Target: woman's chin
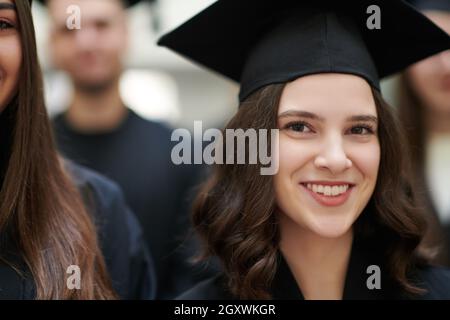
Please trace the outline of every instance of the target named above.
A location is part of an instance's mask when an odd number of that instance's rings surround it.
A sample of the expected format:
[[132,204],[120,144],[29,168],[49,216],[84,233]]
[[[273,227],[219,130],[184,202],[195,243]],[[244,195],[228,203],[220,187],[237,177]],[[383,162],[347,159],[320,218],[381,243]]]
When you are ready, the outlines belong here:
[[335,219],[331,219],[327,221],[316,221],[310,226],[310,230],[317,235],[324,238],[339,238],[343,236],[349,232],[352,228],[352,224],[347,221]]

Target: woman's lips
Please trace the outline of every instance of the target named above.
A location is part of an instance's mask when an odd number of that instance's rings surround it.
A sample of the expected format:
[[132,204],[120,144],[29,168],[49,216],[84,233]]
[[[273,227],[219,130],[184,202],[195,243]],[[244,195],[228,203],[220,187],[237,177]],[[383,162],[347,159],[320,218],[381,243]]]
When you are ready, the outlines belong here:
[[308,193],[310,194],[312,198],[316,200],[319,204],[326,206],[339,206],[345,203],[351,194],[355,186],[354,185],[350,185],[347,191],[343,193],[336,196],[331,196],[333,195],[328,196],[320,194],[317,193],[312,190],[308,189],[306,185],[302,183],[301,182],[301,187]]

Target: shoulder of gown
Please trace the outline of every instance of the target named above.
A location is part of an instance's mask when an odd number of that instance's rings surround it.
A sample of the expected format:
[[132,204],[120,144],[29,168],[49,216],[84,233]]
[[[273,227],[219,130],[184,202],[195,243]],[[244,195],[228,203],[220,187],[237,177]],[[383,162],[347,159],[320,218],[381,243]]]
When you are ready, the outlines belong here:
[[91,170],[67,161],[66,167],[82,195],[84,201],[93,216],[99,235],[100,246],[106,262],[114,288],[122,299],[154,299],[156,292],[156,275],[152,258],[144,241],[141,227],[137,219],[127,205],[120,187],[115,183],[103,176]]

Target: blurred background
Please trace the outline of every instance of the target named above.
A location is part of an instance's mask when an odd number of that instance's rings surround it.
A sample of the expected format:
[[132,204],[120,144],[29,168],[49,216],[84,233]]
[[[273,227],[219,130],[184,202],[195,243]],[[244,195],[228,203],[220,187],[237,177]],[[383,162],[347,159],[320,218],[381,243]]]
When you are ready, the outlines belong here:
[[[205,127],[221,127],[226,120],[235,112],[237,105],[237,85],[196,66],[166,49],[157,46],[156,42],[160,35],[179,25],[193,15],[211,4],[215,0],[191,0],[187,1],[173,0],[146,1],[133,7],[129,11],[130,32],[131,40],[130,47],[126,61],[127,70],[122,77],[121,86],[122,97],[126,104],[144,118],[166,122],[172,126],[191,129],[195,120],[202,120]],[[61,112],[68,105],[71,95],[71,88],[69,80],[64,74],[54,69],[50,63],[48,48],[49,23],[47,11],[44,6],[37,3],[33,8],[37,32],[39,53],[45,77],[47,106],[51,115]]]
[[[156,46],[157,39],[163,34],[179,25],[214,2],[214,0],[159,0],[144,2],[133,7],[129,11],[130,32],[131,40],[130,48],[126,61],[127,70],[124,74],[121,83],[121,92],[124,103],[144,118],[166,122],[172,126],[192,129],[194,120],[202,120],[205,127],[217,127],[221,128],[236,110],[238,102],[237,98],[238,88],[236,84],[195,65],[166,49]],[[49,61],[48,42],[48,16],[45,7],[37,3],[33,8],[38,39],[38,47],[41,61],[45,76],[47,105],[51,116],[63,111],[68,104],[71,96],[71,88],[69,80],[62,72],[54,70]],[[383,81],[384,92],[388,99],[393,100],[392,91],[394,81]]]

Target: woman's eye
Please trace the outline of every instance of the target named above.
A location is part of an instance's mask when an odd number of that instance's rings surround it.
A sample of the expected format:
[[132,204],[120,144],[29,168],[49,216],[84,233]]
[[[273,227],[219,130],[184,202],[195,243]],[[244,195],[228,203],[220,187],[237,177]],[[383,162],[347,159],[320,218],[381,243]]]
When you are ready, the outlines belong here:
[[351,134],[360,135],[366,135],[373,134],[374,132],[374,131],[371,127],[367,126],[355,126],[350,129]]
[[295,132],[303,133],[312,132],[312,131],[308,126],[307,124],[300,122],[294,122],[296,123],[291,123],[286,126],[286,128],[291,130]]
[[13,25],[6,21],[0,21],[0,30],[5,30],[13,28]]

